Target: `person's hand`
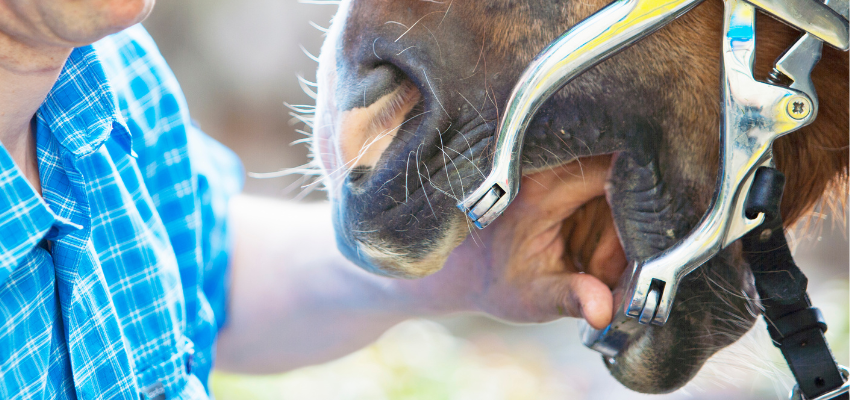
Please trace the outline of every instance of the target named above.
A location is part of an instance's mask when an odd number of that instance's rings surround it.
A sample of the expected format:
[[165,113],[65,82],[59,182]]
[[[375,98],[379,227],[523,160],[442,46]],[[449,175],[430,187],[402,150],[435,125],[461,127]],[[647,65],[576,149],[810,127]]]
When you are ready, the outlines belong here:
[[484,230],[476,230],[451,254],[443,270],[427,278],[441,287],[434,291],[446,301],[452,299],[499,318],[517,322],[543,322],[565,316],[582,317],[596,328],[604,328],[612,318],[613,297],[611,291],[625,267],[625,256],[618,240],[604,196],[604,188],[611,157],[598,157],[570,164],[565,167],[529,175],[523,178],[520,193],[504,213]]
[[335,248],[329,202],[307,205],[241,196],[231,202],[230,229],[235,240],[232,254],[227,326],[221,330],[218,342],[218,366],[232,371],[270,373],[331,360],[365,346],[390,327],[410,317],[436,315],[459,311],[484,312],[498,318],[519,322],[543,322],[566,316],[582,317],[599,329],[609,323],[613,311],[611,290],[626,264],[603,195],[610,157],[600,157],[525,177],[520,193],[505,213],[484,230],[471,229],[471,236],[451,253],[443,269],[428,277],[412,280],[386,278],[369,273],[348,262]]

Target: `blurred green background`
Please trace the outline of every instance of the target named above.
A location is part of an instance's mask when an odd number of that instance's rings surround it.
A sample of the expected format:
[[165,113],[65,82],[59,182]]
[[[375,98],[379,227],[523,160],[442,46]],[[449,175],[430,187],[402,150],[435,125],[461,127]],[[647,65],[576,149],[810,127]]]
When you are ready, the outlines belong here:
[[[327,399],[375,400],[384,399],[638,399],[648,397],[630,392],[609,376],[597,354],[580,345],[575,319],[540,325],[507,325],[481,316],[457,316],[434,320],[409,320],[390,330],[373,345],[337,361],[272,376],[243,376],[215,373],[211,384],[217,400],[270,399],[318,400]],[[312,105],[312,99],[301,92],[295,74],[314,81],[316,64],[303,54],[300,46],[317,55],[323,36],[309,22],[327,27],[335,6],[301,4],[293,0],[184,0],[159,2],[145,25],[157,42],[184,89],[194,119],[208,133],[237,152],[250,172],[271,172],[306,163],[306,147],[288,145],[300,138],[283,103]],[[772,346],[762,321],[747,336],[711,359],[693,382],[674,394],[650,397],[657,399],[786,399],[792,380],[779,352]],[[810,279],[810,294],[815,305],[821,308],[829,325],[827,336],[840,363],[848,365],[848,323],[848,242],[840,224],[818,214],[812,217],[817,228],[791,235],[797,260]],[[245,191],[257,195],[291,199],[299,192],[288,190],[295,177],[259,180],[248,178]],[[316,192],[301,201],[322,201],[324,193]]]

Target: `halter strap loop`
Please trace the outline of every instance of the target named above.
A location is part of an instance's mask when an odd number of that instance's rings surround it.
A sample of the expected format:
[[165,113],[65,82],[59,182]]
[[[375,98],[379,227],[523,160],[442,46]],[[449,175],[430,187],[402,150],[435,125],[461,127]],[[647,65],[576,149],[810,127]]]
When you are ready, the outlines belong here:
[[[781,215],[777,213],[774,218],[769,219],[758,228],[742,237],[743,254],[754,275],[756,288],[761,300],[764,318],[775,346],[779,348],[797,382],[804,399],[813,399],[840,388],[846,384],[824,336],[826,324],[820,311],[812,306],[807,292],[807,279],[794,261],[785,237]],[[776,207],[781,201],[781,191],[771,199]],[[782,175],[777,169],[771,175]],[[766,179],[762,184],[771,185]]]

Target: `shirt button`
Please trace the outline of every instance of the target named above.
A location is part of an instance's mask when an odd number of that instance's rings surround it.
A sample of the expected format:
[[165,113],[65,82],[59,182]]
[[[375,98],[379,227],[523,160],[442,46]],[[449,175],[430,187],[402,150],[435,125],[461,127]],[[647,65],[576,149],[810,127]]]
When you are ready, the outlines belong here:
[[193,355],[191,354],[190,353],[187,357],[185,364],[186,374],[189,375],[192,373],[191,370],[192,372]]

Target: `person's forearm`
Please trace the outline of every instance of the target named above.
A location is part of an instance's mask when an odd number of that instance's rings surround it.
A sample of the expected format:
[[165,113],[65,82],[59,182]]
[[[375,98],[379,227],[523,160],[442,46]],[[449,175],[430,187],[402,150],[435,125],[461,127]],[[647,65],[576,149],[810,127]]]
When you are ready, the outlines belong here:
[[408,281],[379,277],[363,271],[345,259],[336,249],[328,204],[295,204],[242,196],[234,200],[231,207],[230,230],[236,241],[232,256],[227,324],[220,333],[218,344],[217,367],[229,371],[256,373],[271,373],[332,360],[369,344],[388,328],[409,317],[448,312],[463,308],[463,302],[457,299],[435,300],[433,285],[428,286],[427,281]]

